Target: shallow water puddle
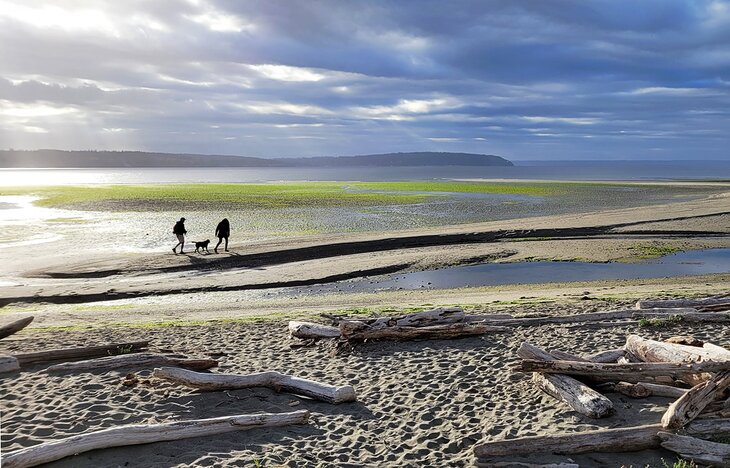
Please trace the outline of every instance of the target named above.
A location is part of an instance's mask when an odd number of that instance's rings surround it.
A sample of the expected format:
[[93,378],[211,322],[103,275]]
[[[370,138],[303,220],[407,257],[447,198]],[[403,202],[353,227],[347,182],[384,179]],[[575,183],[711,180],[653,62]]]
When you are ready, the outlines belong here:
[[666,277],[695,275],[730,272],[730,249],[709,249],[696,251],[683,252],[637,263],[602,263],[549,261],[508,263],[492,263],[446,268],[442,269],[351,280],[308,288],[310,292],[322,293],[338,291],[358,292],[399,289],[440,289],[515,284],[533,284],[540,283]]

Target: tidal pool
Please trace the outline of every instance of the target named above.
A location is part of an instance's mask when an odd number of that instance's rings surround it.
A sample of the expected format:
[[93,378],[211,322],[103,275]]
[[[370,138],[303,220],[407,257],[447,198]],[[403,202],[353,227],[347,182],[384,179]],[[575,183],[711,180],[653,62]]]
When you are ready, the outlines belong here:
[[683,252],[636,263],[601,263],[548,261],[505,263],[490,263],[446,268],[435,270],[381,276],[313,286],[308,288],[290,288],[287,292],[292,292],[296,289],[302,292],[326,293],[339,291],[354,292],[363,292],[389,290],[443,289],[516,284],[533,284],[551,282],[563,282],[668,277],[730,272],[730,249],[723,248]]

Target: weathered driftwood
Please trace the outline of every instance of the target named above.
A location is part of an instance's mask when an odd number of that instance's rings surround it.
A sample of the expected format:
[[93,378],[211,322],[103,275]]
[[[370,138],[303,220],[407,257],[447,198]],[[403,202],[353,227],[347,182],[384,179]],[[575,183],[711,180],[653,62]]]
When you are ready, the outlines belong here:
[[510,331],[507,327],[492,326],[475,323],[458,323],[418,327],[396,326],[371,330],[368,325],[355,323],[343,320],[340,324],[340,331],[348,330],[341,335],[349,341],[358,341],[374,339],[397,340],[422,339],[448,339],[489,333]]
[[692,336],[688,335],[682,335],[678,336],[674,336],[664,340],[664,342],[676,344],[680,344],[685,345],[696,347],[703,347],[704,342]]
[[609,350],[592,354],[585,357],[585,360],[598,363],[607,363],[616,362],[620,359],[626,356],[626,350],[622,348],[618,349]]
[[719,399],[709,404],[705,408],[700,414],[697,418],[726,418],[730,417],[730,397],[723,399],[725,400]]
[[594,418],[600,418],[609,416],[613,411],[613,403],[603,395],[589,387],[585,385],[576,385],[573,378],[565,375],[557,374],[547,374],[533,373],[532,380],[541,390],[559,400],[563,401],[576,411],[587,416]]
[[0,373],[12,372],[20,369],[19,361],[13,356],[0,356]]
[[519,365],[519,369],[526,372],[539,372],[544,373],[588,376],[593,379],[604,380],[621,380],[629,382],[639,382],[650,377],[667,376],[681,378],[688,374],[699,374],[709,372],[720,372],[730,370],[730,362],[726,361],[719,362],[711,361],[688,363],[666,363],[662,362],[632,363],[621,364],[617,363],[596,363],[581,361],[568,361],[556,360],[552,361],[534,360],[523,360]]
[[469,314],[465,315],[463,321],[466,322],[483,322],[507,320],[516,318],[512,314],[504,313],[492,313],[488,314]]
[[34,316],[29,316],[10,323],[1,327],[0,328],[0,339],[4,338],[13,334],[21,330],[26,327],[34,320]]
[[218,365],[217,360],[207,359],[190,359],[170,357],[156,354],[146,353],[128,354],[53,365],[46,369],[47,372],[105,371],[119,368],[134,367],[174,366],[197,370],[204,370]]
[[544,464],[515,461],[493,462],[494,461],[482,462],[477,459],[475,465],[480,468],[580,468],[579,464],[571,463],[548,463]]
[[[632,318],[637,311],[633,309],[620,310],[557,316],[518,318],[493,320],[491,321],[487,318],[482,322],[486,323],[510,326],[538,326],[542,325],[593,322],[600,322],[610,320],[628,319]],[[690,308],[671,308],[667,309],[657,309],[645,312],[652,312],[659,315],[668,317],[673,315],[696,312],[696,309]]]
[[693,437],[664,432],[659,432],[662,447],[678,454],[683,458],[709,466],[726,467],[730,466],[730,444],[713,442]]
[[665,429],[677,429],[684,426],[702,412],[706,406],[722,395],[725,390],[730,386],[730,371],[725,371],[715,375],[708,381],[698,384],[671,404],[661,419],[662,425]]
[[583,361],[588,362],[588,360],[582,357],[556,349],[551,349],[547,352],[556,359],[558,360],[579,361]]
[[289,332],[292,337],[304,339],[312,339],[335,338],[340,336],[340,332],[339,328],[325,325],[317,323],[297,321],[290,321],[288,325]]
[[724,417],[726,418],[708,419],[696,419],[684,428],[684,432],[696,436],[726,436],[730,435],[730,417]]
[[727,302],[709,305],[706,305],[698,307],[698,311],[703,312],[713,312],[730,311],[730,298],[726,298]]
[[386,328],[399,327],[419,327],[463,322],[465,315],[461,307],[446,307],[428,310],[410,314],[361,320],[342,320],[339,325],[340,332],[343,337],[347,338],[353,333],[358,332],[366,327],[369,330],[378,330]]
[[[598,418],[610,415],[613,410],[613,404],[608,398],[579,381],[567,375],[544,375],[535,373],[532,377],[534,383],[542,390],[555,398],[564,402],[576,411],[589,417]],[[547,362],[556,361],[556,358],[549,353],[527,342],[523,342],[517,352],[519,356],[525,359],[539,359]]]
[[670,320],[673,318],[681,319],[681,322],[694,323],[719,323],[730,322],[730,313],[728,313],[693,312],[669,314],[646,311],[636,311],[632,316],[638,319],[665,319]]
[[730,302],[730,298],[726,296],[724,297],[717,297],[698,299],[683,299],[661,300],[639,300],[636,304],[636,309],[667,308],[691,308],[708,306]]
[[138,341],[134,342],[116,343],[98,346],[78,348],[55,349],[37,352],[21,353],[14,355],[22,367],[44,362],[70,360],[84,358],[89,358],[138,352],[148,346],[148,341]]
[[705,343],[702,348],[698,347],[662,342],[643,338],[636,335],[630,335],[627,339],[625,348],[646,362],[694,362],[708,360],[730,360],[730,352],[724,348],[708,343]]
[[719,360],[723,359],[730,360],[730,350],[712,343],[703,343],[702,347],[705,351],[713,353],[713,357],[711,359],[715,360]]
[[651,396],[657,396],[675,398],[679,398],[689,390],[676,387],[646,382],[631,383],[627,382],[618,382],[611,386],[613,391],[635,398],[643,398]]
[[526,437],[488,442],[479,444],[474,447],[474,454],[480,458],[497,456],[520,455],[537,453],[574,454],[593,452],[625,452],[643,450],[659,446],[659,439],[656,433],[662,429],[659,424],[643,426],[612,429],[605,429],[565,434]]
[[200,373],[176,368],[159,368],[154,370],[153,376],[190,387],[208,391],[225,390],[255,387],[267,387],[280,391],[288,392],[335,404],[346,402],[355,401],[356,397],[353,387],[349,385],[341,386],[333,386],[306,379],[289,376],[275,371],[264,372],[244,375]]
[[557,360],[557,358],[550,353],[530,343],[525,341],[520,346],[517,351],[518,356],[524,359],[551,361]]
[[158,424],[142,425],[127,425],[74,436],[3,454],[3,468],[22,468],[35,466],[57,460],[80,453],[98,449],[142,444],[206,436],[235,431],[264,427],[271,427],[306,423],[309,417],[309,411],[301,411],[274,414],[268,413],[250,414]]

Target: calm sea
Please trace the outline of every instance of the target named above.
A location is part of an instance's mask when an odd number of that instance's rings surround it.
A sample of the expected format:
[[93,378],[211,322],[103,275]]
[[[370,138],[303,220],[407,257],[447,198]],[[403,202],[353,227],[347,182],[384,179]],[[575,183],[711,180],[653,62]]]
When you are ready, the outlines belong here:
[[235,183],[277,181],[342,181],[462,179],[479,179],[586,180],[623,180],[627,181],[691,179],[696,180],[730,180],[730,161],[708,161],[636,162],[627,161],[575,162],[519,162],[515,167],[466,167],[458,166],[436,167],[422,166],[418,167],[358,168],[175,168],[75,169],[0,169],[0,186],[82,184],[210,183]]

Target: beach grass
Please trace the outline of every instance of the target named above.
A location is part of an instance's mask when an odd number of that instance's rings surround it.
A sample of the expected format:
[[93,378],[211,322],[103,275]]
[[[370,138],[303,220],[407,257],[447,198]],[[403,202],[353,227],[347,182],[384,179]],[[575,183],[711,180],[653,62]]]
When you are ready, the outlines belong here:
[[152,211],[176,204],[187,205],[199,203],[231,205],[255,209],[326,207],[362,207],[422,203],[433,197],[442,196],[447,193],[472,193],[541,196],[564,194],[564,184],[528,184],[449,182],[298,182],[294,183],[221,184],[118,185],[69,186],[0,188],[0,195],[34,195],[39,197],[35,204],[43,207],[93,209],[111,209],[119,211]]

